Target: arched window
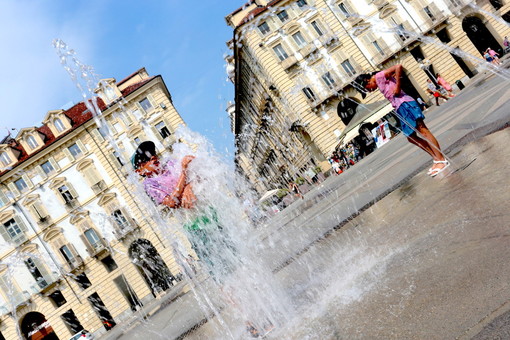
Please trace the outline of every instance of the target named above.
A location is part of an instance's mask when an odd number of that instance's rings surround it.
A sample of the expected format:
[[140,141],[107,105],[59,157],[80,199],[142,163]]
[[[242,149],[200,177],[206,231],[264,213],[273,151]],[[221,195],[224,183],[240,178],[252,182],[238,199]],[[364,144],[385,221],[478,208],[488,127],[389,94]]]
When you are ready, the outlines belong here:
[[26,138],[26,141],[29,146],[32,150],[36,149],[38,147],[38,143],[34,136],[30,135]]
[[1,165],[5,167],[9,165],[12,162],[10,158],[6,152],[1,152],[0,155],[0,161]]
[[60,118],[56,118],[54,121],[55,128],[56,128],[58,132],[63,132],[65,129],[65,127],[61,119]]

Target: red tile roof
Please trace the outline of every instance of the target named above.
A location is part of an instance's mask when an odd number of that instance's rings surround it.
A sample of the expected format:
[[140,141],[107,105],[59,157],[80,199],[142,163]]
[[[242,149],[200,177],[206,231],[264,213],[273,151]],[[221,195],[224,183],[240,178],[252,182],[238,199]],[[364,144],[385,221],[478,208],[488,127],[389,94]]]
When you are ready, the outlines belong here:
[[[31,157],[35,155],[56,141],[61,139],[88,121],[92,119],[93,115],[87,108],[84,102],[81,102],[74,105],[74,106],[63,112],[71,121],[72,128],[64,133],[64,134],[57,137],[53,134],[47,125],[43,125],[35,129],[46,136],[44,146],[33,153],[29,155],[20,143],[16,140],[16,145],[10,147],[21,152],[17,162],[9,168],[13,169]],[[125,97],[158,76],[153,76],[135,84],[131,85],[122,91],[122,95]],[[97,105],[102,112],[108,108],[100,97],[97,97]],[[2,175],[12,170],[0,171],[0,175]]]
[[240,22],[237,26],[238,27],[239,27],[244,24],[249,22],[255,18],[255,17],[269,9],[272,6],[284,0],[275,0],[268,2],[267,6],[262,6],[255,8],[246,15]]

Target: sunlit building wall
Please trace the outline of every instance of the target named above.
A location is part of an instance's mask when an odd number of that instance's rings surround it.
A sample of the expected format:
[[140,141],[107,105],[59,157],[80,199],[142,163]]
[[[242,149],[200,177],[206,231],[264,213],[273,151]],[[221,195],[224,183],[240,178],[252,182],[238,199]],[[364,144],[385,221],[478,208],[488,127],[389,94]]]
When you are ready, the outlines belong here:
[[142,306],[171,289],[179,277],[179,270],[173,257],[172,249],[163,238],[128,180],[133,172],[130,157],[139,143],[146,140],[155,141],[159,153],[167,150],[175,140],[174,131],[183,121],[173,106],[172,99],[161,76],[151,76],[142,68],[123,80],[103,79],[96,90],[102,119],[94,119],[89,109],[82,101],[68,109],[51,111],[43,117],[42,126],[22,129],[17,135],[5,137],[0,146],[0,338],[11,339],[27,338],[53,332],[61,339],[66,339],[83,328],[100,335],[131,316]]
[[[378,71],[401,62],[405,69],[405,88],[411,95],[431,102],[432,98],[426,91],[427,79],[438,73],[455,86],[457,80],[466,85],[473,76],[485,67],[481,52],[489,46],[501,53],[503,38],[507,31],[509,5],[500,0],[484,2],[479,5],[467,0],[380,0],[362,1],[340,0],[276,0],[270,1],[250,0],[226,17],[227,24],[233,28],[232,55],[227,58],[229,75],[235,86],[235,113],[232,117],[237,149],[237,164],[252,180],[260,192],[278,187],[288,179],[275,180],[276,171],[268,172],[264,169],[287,169],[293,179],[301,175],[303,170],[319,164],[326,171],[329,165],[325,160],[343,140],[343,133],[360,105],[384,100],[378,92],[372,93],[364,101],[350,84],[359,73]],[[271,116],[272,124],[265,130],[262,117]],[[392,110],[389,106],[372,120],[378,119]],[[275,151],[267,154],[268,148]]]

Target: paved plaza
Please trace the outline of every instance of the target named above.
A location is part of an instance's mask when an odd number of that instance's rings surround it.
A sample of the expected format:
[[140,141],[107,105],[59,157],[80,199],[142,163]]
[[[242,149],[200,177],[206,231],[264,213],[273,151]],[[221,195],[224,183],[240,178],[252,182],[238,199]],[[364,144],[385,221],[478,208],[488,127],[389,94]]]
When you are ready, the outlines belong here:
[[[292,310],[284,322],[265,338],[274,339],[509,339],[510,301],[510,210],[509,171],[510,119],[510,88],[507,82],[491,74],[479,74],[459,95],[440,107],[433,107],[426,115],[426,122],[438,139],[452,163],[450,171],[442,178],[431,178],[425,174],[431,162],[427,155],[408,143],[402,135],[397,137],[341,175],[330,177],[268,222],[257,227],[254,235],[265,247],[262,256],[273,264],[270,269],[287,293]],[[208,315],[199,308],[193,293],[176,294],[180,287],[145,310],[148,319],[139,318],[115,328],[105,339],[210,339],[249,338],[240,325],[230,324],[228,307],[223,310],[221,320],[215,317],[206,322]]]

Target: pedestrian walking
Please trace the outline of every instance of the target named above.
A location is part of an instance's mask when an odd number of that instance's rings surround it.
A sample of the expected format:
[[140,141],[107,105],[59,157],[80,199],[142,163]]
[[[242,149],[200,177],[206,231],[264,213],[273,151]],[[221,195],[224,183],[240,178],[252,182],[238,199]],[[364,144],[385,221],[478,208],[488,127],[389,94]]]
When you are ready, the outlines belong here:
[[303,199],[304,199],[304,197],[301,192],[298,186],[295,182],[290,182],[288,188],[289,186],[289,190],[294,193],[295,196],[300,198]]
[[451,85],[438,73],[437,72],[436,77],[437,83],[445,89],[450,97],[455,97],[455,95],[453,93],[453,89]]
[[417,99],[416,100],[420,107],[422,111],[422,112],[426,112],[428,109],[428,107],[421,97],[417,97]]
[[439,99],[441,98],[445,100],[446,102],[448,99],[448,97],[447,97],[440,92],[438,86],[433,83],[431,79],[427,79],[427,92],[429,93],[435,98],[436,106],[439,106]]
[[510,41],[507,36],[505,36],[503,42],[504,48],[504,52],[507,53],[510,51]]
[[395,110],[400,121],[402,131],[406,136],[409,142],[415,145],[429,154],[433,160],[433,164],[427,173],[431,176],[434,177],[448,168],[450,164],[446,159],[437,140],[424,123],[424,116],[417,102],[411,97],[401,90],[401,77],[403,69],[402,65],[398,64],[382,71],[359,75],[355,80],[353,85],[361,94],[365,99],[367,92],[372,92],[378,89],[391,104]]

